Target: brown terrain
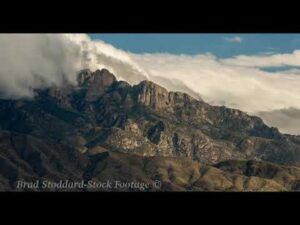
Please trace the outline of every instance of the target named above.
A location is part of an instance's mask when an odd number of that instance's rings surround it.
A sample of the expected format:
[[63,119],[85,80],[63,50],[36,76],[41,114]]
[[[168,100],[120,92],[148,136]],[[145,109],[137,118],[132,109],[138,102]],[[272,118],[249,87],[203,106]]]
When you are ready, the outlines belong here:
[[[300,189],[300,170],[298,166],[300,161],[300,137],[282,134],[275,127],[269,127],[258,117],[250,116],[239,110],[209,105],[200,98],[195,98],[181,92],[170,92],[153,82],[145,81],[133,86],[123,81],[119,81],[106,69],[93,72],[86,70],[80,71],[77,87],[67,84],[63,87],[54,87],[44,90],[36,90],[36,98],[28,100],[0,100],[0,191],[42,190],[51,191],[56,189],[44,189],[16,188],[17,180],[32,181],[56,181],[63,180],[91,182],[121,181],[125,182],[143,182],[151,185],[140,191],[295,191]],[[132,186],[112,189],[92,189],[96,191],[137,191]],[[74,191],[82,191],[75,187]],[[87,187],[84,191],[92,191]]]

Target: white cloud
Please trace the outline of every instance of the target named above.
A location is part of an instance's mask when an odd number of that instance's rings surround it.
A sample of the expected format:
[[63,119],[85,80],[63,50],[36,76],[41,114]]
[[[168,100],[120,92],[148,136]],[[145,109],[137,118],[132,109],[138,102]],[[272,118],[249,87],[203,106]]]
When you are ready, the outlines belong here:
[[281,132],[286,133],[298,135],[300,134],[300,110],[298,109],[292,108],[288,108],[286,109],[276,110],[268,112],[261,112],[257,115],[263,117],[265,122],[270,125],[277,127],[279,127]]
[[[267,112],[272,112],[284,109],[293,108],[300,109],[300,80],[299,71],[294,69],[278,72],[267,72],[261,69],[260,66],[277,67],[285,65],[295,66],[299,65],[297,59],[298,55],[294,53],[282,55],[281,54],[264,56],[262,61],[262,56],[251,56],[251,60],[241,63],[240,57],[221,59],[209,54],[192,56],[188,55],[156,54],[133,55],[133,59],[149,73],[153,76],[158,76],[167,78],[171,80],[175,79],[179,80],[185,85],[195,92],[201,95],[204,100],[215,105],[224,105],[228,107],[240,109],[253,115],[261,116],[270,126],[276,126],[284,132],[296,134],[299,130],[300,117],[294,118],[290,118],[290,122],[286,123],[289,119],[289,115],[279,117],[277,113],[261,113],[262,111]],[[284,122],[277,122],[278,118],[284,118]]]
[[266,72],[258,68],[239,66],[226,63],[212,55],[198,55],[194,56],[186,55],[156,54],[145,54],[143,55],[133,55],[134,60],[150,74],[153,76],[165,77],[171,79],[175,78],[181,81],[190,88],[201,95],[207,101],[218,105],[223,103],[227,106],[240,109],[252,113],[260,111],[266,111],[279,109],[289,107],[295,107],[300,108],[300,79],[299,75],[291,74]]
[[224,37],[224,40],[228,42],[235,43],[241,43],[243,40],[241,37],[237,36],[233,37]]
[[[38,88],[47,87],[53,84],[60,85],[66,80],[72,82],[76,79],[75,72],[81,68],[100,69],[105,67],[112,71],[118,77],[133,83],[148,79],[153,80],[173,91],[185,91],[194,96],[201,95],[204,100],[212,104],[225,106],[240,109],[254,115],[259,115],[266,119],[269,125],[279,126],[286,132],[296,132],[299,117],[292,117],[288,127],[275,121],[279,118],[283,118],[277,113],[271,115],[263,112],[272,112],[289,108],[300,109],[300,82],[299,69],[289,69],[285,71],[268,72],[261,69],[267,67],[296,67],[300,66],[300,49],[288,54],[281,54],[255,55],[249,56],[243,55],[224,59],[220,59],[211,54],[186,55],[164,54],[135,54],[118,49],[102,41],[93,41],[85,34],[77,34],[60,35],[56,34],[24,35],[0,34],[0,96],[8,98],[31,97],[34,93],[34,89]],[[290,114],[284,114],[284,119],[288,120]]]
[[82,58],[81,59],[82,67],[87,67],[93,70],[99,69],[103,67],[109,69],[113,72],[118,76],[124,77],[132,83],[138,82],[142,79],[147,79],[148,75],[141,67],[132,60],[130,54],[120,49],[115,48],[115,47],[100,40],[91,40],[90,37],[84,34],[67,34],[64,36],[80,47],[81,53]]
[[232,58],[222,60],[222,62],[229,65],[245,67],[270,67],[291,66],[300,66],[300,50],[296,50],[291,53],[281,54],[257,55],[250,56],[244,55],[237,56]]
[[147,75],[136,63],[131,60],[130,55],[123,51],[101,41],[91,41],[88,35],[81,34],[0,34],[0,98],[12,98],[33,97],[35,89],[48,87],[52,85],[60,85],[66,81],[75,83],[76,79],[76,73],[81,69],[86,67],[93,70],[105,67],[109,69],[118,76],[122,75],[127,80],[131,81],[132,83],[147,79]]
[[66,80],[73,82],[75,81],[74,76],[79,58],[79,51],[78,47],[65,39],[60,35],[38,34],[0,34],[0,96],[3,97],[15,98],[24,97],[32,97],[34,93],[32,89],[46,87],[54,84],[59,85]]

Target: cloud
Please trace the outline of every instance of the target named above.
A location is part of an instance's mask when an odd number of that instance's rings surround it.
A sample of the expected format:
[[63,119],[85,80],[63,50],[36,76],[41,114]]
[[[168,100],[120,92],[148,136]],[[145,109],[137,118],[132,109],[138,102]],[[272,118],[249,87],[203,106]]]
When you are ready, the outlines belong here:
[[[228,107],[240,109],[252,115],[258,115],[267,120],[269,125],[273,126],[277,126],[285,132],[290,132],[295,133],[298,129],[298,123],[291,123],[290,127],[282,126],[285,124],[276,122],[276,118],[272,119],[269,115],[260,112],[269,112],[289,108],[300,108],[300,77],[297,70],[291,70],[275,72],[269,72],[265,71],[260,68],[261,62],[260,60],[261,56],[252,56],[253,61],[248,60],[249,64],[240,64],[239,57],[224,59],[220,59],[215,56],[210,54],[200,55],[193,55],[151,54],[135,55],[132,58],[149,73],[153,76],[158,76],[170,79],[177,79],[194,92],[199,94],[207,102],[214,105],[224,105]],[[293,53],[291,54],[285,54],[286,59],[281,55],[282,60],[278,61],[276,55],[264,56],[265,63],[262,65],[273,66],[279,66],[288,61],[290,65],[299,64],[293,58],[298,56]],[[298,121],[300,118],[294,118],[290,121]],[[288,116],[284,118],[287,120]]]
[[241,55],[231,58],[222,60],[222,62],[228,65],[238,66],[245,67],[255,67],[259,68],[266,67],[272,67],[293,66],[300,66],[300,50],[296,50],[291,53],[280,54],[260,55],[246,56],[248,55]]
[[224,37],[224,39],[226,42],[237,43],[241,43],[243,40],[241,37],[237,36],[233,37]]
[[150,80],[164,87],[169,91],[177,91],[186,93],[195,98],[195,99],[202,100],[200,94],[194,91],[186,85],[181,81],[175,78],[173,79],[169,79],[164,77],[156,76],[150,76]]
[[57,35],[39,34],[0,34],[0,97],[6,98],[32,97],[34,94],[33,90],[36,88],[40,88],[55,84],[59,85],[67,80],[71,82],[75,80],[73,75],[77,69],[74,65],[78,64],[79,56],[79,52],[77,46],[66,40],[61,36]]
[[273,110],[275,111],[265,112],[260,112],[256,115],[263,117],[266,124],[268,124],[272,126],[279,127],[281,132],[286,133],[297,135],[299,135],[300,133],[300,109],[292,108],[286,108],[288,109]]
[[228,64],[212,55],[197,55],[193,56],[187,55],[155,54],[134,55],[135,61],[144,68],[150,75],[180,80],[185,85],[202,96],[205,101],[218,105],[224,104],[227,106],[240,109],[250,113],[254,113],[260,111],[267,111],[290,107],[296,107],[300,108],[300,79],[299,75],[291,74],[266,72],[257,68],[239,66]]
[[148,79],[148,75],[137,63],[133,61],[129,53],[120,49],[115,48],[115,47],[100,40],[91,40],[88,35],[82,34],[67,34],[66,37],[74,43],[79,46],[81,54],[81,63],[83,68],[88,68],[92,70],[106,68],[113,72],[119,79],[124,79],[133,84],[139,82],[143,80]]
[[45,88],[54,85],[59,86],[66,82],[76,83],[76,73],[83,68],[100,69],[104,67],[111,70],[121,79],[125,79],[133,83],[148,79],[146,73],[136,64],[131,60],[130,55],[123,51],[101,41],[91,41],[88,35],[82,34],[0,34],[0,98],[33,98],[36,89]]
[[[284,112],[288,109],[300,109],[300,78],[299,74],[300,58],[300,49],[288,54],[248,55],[241,55],[229,58],[218,58],[211,54],[181,55],[157,53],[145,54],[135,54],[118,49],[102,41],[94,41],[84,34],[0,34],[0,98],[12,98],[33,97],[35,89],[48,87],[52,85],[61,85],[65,82],[76,82],[76,72],[84,68],[88,68],[92,70],[106,68],[112,71],[118,78],[134,84],[146,79],[152,80],[165,87],[169,90],[186,92],[195,97],[201,96],[203,100],[211,104],[225,106],[242,110],[251,114],[261,116],[269,125],[276,126],[288,133],[297,133],[300,119]],[[267,71],[263,69],[272,67],[289,67],[282,71]],[[277,120],[290,122],[278,122]],[[293,110],[295,115],[298,111]]]

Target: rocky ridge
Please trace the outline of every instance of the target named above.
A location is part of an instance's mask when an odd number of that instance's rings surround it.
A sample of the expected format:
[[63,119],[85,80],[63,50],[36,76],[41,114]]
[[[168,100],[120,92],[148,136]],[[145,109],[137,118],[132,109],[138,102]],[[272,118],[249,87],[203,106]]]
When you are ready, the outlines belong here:
[[[86,169],[93,164],[96,168],[99,162],[94,165],[94,159],[98,155],[108,154],[103,162],[124,158],[130,162],[126,167],[132,167],[130,160],[137,161],[151,161],[156,169],[165,168],[166,164],[159,164],[158,162],[171,161],[183,171],[188,169],[178,165],[188,161],[191,165],[196,165],[194,173],[200,173],[200,167],[203,166],[229,181],[228,186],[213,187],[209,184],[185,182],[178,186],[169,178],[165,181],[171,185],[167,190],[294,190],[298,188],[298,175],[297,169],[284,169],[299,165],[300,158],[300,137],[282,134],[275,128],[266,126],[260,118],[248,115],[241,111],[224,107],[211,106],[200,99],[196,99],[184,93],[176,92],[170,92],[164,88],[150,81],[145,81],[133,86],[124,81],[117,81],[116,77],[107,70],[103,69],[92,72],[88,70],[82,70],[78,77],[78,86],[67,85],[62,88],[54,87],[44,90],[37,90],[37,96],[32,100],[0,100],[0,129],[1,133],[0,152],[3,162],[0,179],[5,187],[12,187],[16,178],[7,177],[7,170],[15,171],[11,177],[36,177],[53,179],[63,177],[73,177],[79,179],[88,175],[92,178],[101,177],[106,173],[91,173],[91,169]],[[245,162],[254,162],[260,168],[266,168],[271,171],[273,167],[264,165],[276,165],[279,170],[292,177],[287,185],[274,175],[245,172],[250,165]],[[141,174],[153,181],[153,177],[148,174],[150,170],[142,167],[128,173],[135,179],[137,174]],[[106,177],[115,177],[117,172],[123,174],[121,170],[108,171]],[[23,143],[32,143],[42,145],[46,152],[39,149]],[[22,148],[18,148],[14,141],[15,136],[20,138]],[[235,179],[239,179],[244,184],[248,182],[250,186],[241,185],[235,186]],[[75,157],[78,162],[70,161],[69,157]],[[258,179],[259,186],[251,186]],[[57,167],[52,164],[54,158],[57,163]],[[230,166],[230,162],[234,164],[240,166]],[[31,156],[31,151],[37,151]]]

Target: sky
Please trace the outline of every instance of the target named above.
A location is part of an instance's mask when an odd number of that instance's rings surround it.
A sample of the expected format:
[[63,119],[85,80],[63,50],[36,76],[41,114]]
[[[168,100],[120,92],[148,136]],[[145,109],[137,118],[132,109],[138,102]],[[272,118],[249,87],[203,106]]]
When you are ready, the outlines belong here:
[[[179,81],[193,91],[200,94],[203,99],[211,104],[221,105],[242,110],[248,113],[262,117],[268,125],[278,127],[283,133],[300,134],[300,104],[296,103],[300,101],[300,34],[290,34],[88,34],[92,40],[100,40],[128,53],[134,61],[150,75],[151,79],[157,82],[162,82],[161,78]],[[170,83],[160,83],[166,85]]]
[[183,54],[202,54],[208,52],[222,58],[245,54],[248,55],[258,54],[285,53],[289,53],[296,49],[300,49],[300,34],[89,34],[92,39],[100,39],[118,48],[135,53],[160,53]]
[[170,91],[178,91],[187,93],[195,98],[200,98],[212,105],[239,109],[249,114],[261,117],[267,125],[279,128],[280,132],[300,135],[300,34],[0,34],[0,97],[5,99],[34,98],[37,89],[46,88],[53,85],[60,86],[68,82],[76,84],[76,74],[83,69],[95,70],[105,68],[112,72],[120,80],[124,80],[133,85],[145,80],[150,80],[164,87]]

